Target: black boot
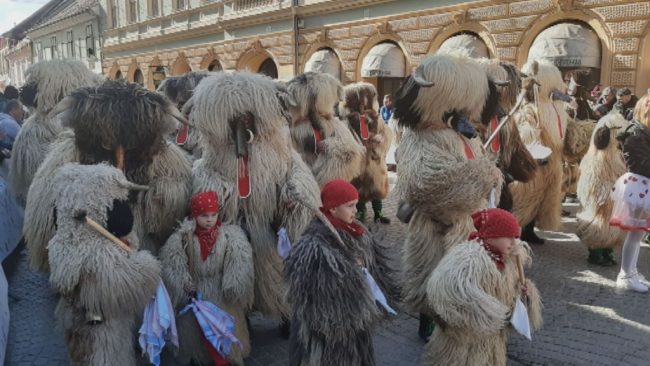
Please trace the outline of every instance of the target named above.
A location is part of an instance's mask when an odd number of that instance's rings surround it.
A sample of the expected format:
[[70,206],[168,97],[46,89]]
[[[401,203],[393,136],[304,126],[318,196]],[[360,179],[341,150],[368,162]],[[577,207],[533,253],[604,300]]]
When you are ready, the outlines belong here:
[[522,240],[530,244],[534,244],[539,245],[544,244],[544,239],[541,238],[536,235],[534,231],[535,224],[534,221],[527,225],[523,228],[521,236],[521,240]]
[[601,266],[604,265],[604,260],[602,251],[599,249],[589,249],[588,263]]
[[366,208],[366,202],[364,201],[359,200],[356,206],[357,209],[356,218],[359,221],[364,222],[365,218]]
[[433,331],[435,325],[430,317],[426,315],[421,313],[419,319],[419,324],[418,335],[423,341],[428,342],[429,339]]
[[278,328],[280,333],[280,336],[284,339],[289,339],[290,335],[290,322],[288,318],[283,317],[280,324]]
[[614,251],[611,247],[606,249],[602,249],[604,262],[605,262],[604,266],[613,266],[617,265],[617,263],[614,257]]

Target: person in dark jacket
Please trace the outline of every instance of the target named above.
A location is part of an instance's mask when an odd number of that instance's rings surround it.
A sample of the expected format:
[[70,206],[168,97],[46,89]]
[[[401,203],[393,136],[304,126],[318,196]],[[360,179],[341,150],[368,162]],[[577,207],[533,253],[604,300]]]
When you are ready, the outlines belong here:
[[355,218],[358,193],[354,186],[343,180],[333,180],[324,185],[321,194],[323,204],[320,215],[311,222],[287,259],[285,265],[286,278],[288,282],[288,300],[291,306],[290,366],[328,366],[332,365],[351,366],[370,366],[375,365],[371,331],[386,312],[396,314],[385,299],[395,298],[398,292],[391,280],[393,273],[389,266],[385,250]]
[[633,95],[629,88],[622,88],[617,91],[617,101],[614,106],[614,110],[623,115],[626,120],[630,121],[633,119],[634,109],[638,100],[637,96]]
[[645,234],[650,232],[650,131],[649,126],[634,119],[632,124],[616,136],[621,144],[628,172],[621,176],[617,181],[611,195],[614,204],[610,221],[610,225],[619,227],[627,232],[622,251],[621,268],[617,278],[617,287],[638,292],[648,292],[650,284],[637,270],[637,265],[641,242],[644,238]]

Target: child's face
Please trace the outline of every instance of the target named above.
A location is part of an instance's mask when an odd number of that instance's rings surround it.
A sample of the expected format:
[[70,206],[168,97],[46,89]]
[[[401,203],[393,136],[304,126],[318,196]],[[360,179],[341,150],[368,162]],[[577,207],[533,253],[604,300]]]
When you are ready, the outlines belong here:
[[515,238],[511,237],[502,237],[500,238],[496,238],[486,239],[486,242],[491,246],[493,250],[497,251],[505,256],[509,254],[512,250],[515,244]]
[[207,229],[214,227],[218,220],[218,213],[216,212],[208,212],[200,215],[195,218],[197,224],[200,228]]
[[330,210],[330,211],[334,217],[346,223],[346,224],[350,224],[354,221],[357,210],[356,205],[358,202],[358,200],[354,200],[349,202],[348,202]]
[[385,100],[384,101],[384,105],[389,108],[393,106],[393,100],[391,99],[387,99]]

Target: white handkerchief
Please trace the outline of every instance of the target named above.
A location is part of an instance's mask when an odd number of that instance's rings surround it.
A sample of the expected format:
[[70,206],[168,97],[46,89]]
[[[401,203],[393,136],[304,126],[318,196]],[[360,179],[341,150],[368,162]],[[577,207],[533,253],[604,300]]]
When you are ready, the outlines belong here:
[[277,234],[278,238],[277,249],[278,254],[281,258],[286,259],[289,255],[291,251],[292,245],[289,239],[286,229],[283,227],[279,229]]
[[488,201],[488,208],[495,208],[497,207],[496,196],[496,188],[493,188],[490,192],[489,198]]
[[520,297],[517,297],[515,307],[511,318],[511,322],[516,331],[525,337],[529,340],[532,340],[531,335],[529,319],[526,306],[525,306]]
[[386,311],[393,315],[397,315],[396,311],[391,308],[387,303],[387,299],[368,270],[364,267],[362,267],[362,270],[365,275],[367,282],[376,301],[379,302]]

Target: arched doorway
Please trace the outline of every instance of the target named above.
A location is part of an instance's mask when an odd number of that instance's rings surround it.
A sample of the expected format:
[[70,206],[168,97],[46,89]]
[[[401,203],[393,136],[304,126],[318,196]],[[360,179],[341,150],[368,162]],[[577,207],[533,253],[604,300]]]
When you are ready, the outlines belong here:
[[222,65],[221,64],[218,60],[214,59],[216,60],[212,60],[208,66],[207,69],[212,72],[212,71],[216,72],[217,71],[222,71],[223,69]]
[[379,105],[381,105],[383,100],[384,95],[393,94],[396,92],[407,73],[405,55],[401,48],[395,43],[391,41],[385,41],[377,44],[371,48],[363,60],[361,70],[361,75],[362,79],[375,85],[377,89],[377,96]]
[[171,67],[171,72],[169,73],[173,76],[183,75],[187,73],[192,71],[191,68],[184,55],[180,54],[178,57]]
[[142,71],[139,68],[135,70],[133,77],[133,81],[138,84],[142,86],[144,86],[144,79]]
[[335,52],[329,48],[322,48],[313,53],[306,63],[305,62],[304,72],[317,72],[328,73],[341,81],[341,63]]
[[476,34],[472,32],[460,32],[450,37],[443,42],[437,52],[445,53],[446,52],[462,52],[468,56],[474,58],[489,58],[489,51],[487,46],[483,40]]
[[579,85],[589,90],[600,82],[602,51],[601,40],[593,29],[585,23],[576,21],[554,23],[538,34],[531,45],[528,55],[528,60],[543,59],[550,61],[559,68],[565,81],[569,82],[572,78]]
[[268,57],[268,58],[264,60],[261,64],[258,69],[258,73],[268,76],[274,79],[278,79],[278,70],[276,65],[272,58]]
[[154,90],[157,90],[159,86],[166,77],[166,73],[164,67],[162,66],[155,66],[152,72],[152,78],[154,86]]
[[123,76],[120,70],[119,70],[115,73],[114,78],[115,80],[119,80],[123,79]]

